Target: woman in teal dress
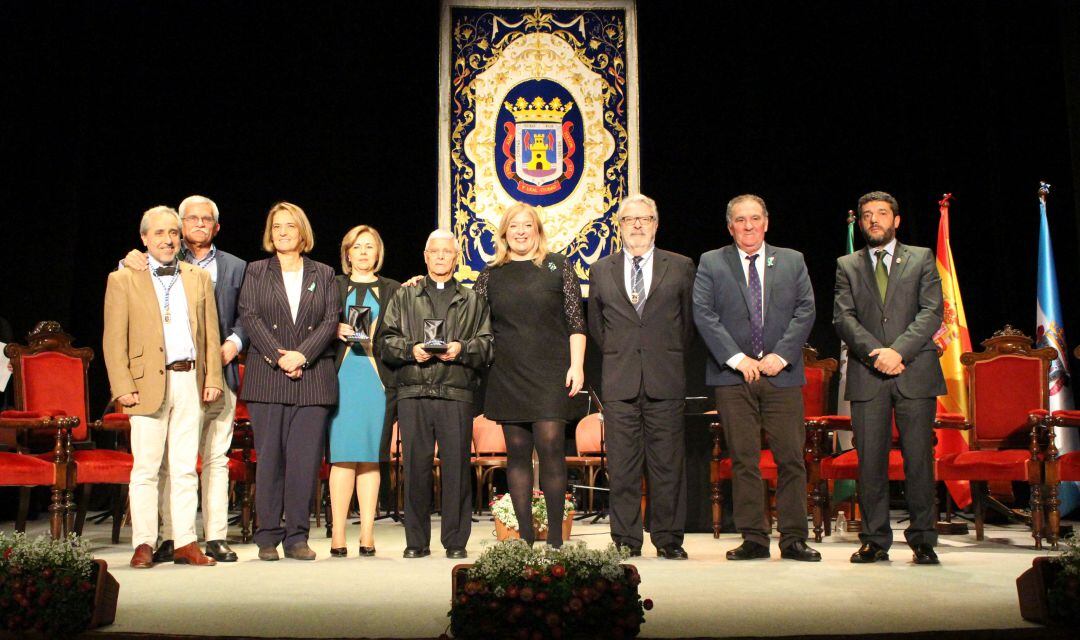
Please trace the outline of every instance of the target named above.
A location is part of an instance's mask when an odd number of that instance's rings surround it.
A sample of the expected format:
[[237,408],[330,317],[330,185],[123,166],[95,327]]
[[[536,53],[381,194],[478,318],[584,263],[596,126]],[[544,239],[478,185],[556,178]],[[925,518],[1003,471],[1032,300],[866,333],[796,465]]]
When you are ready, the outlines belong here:
[[339,403],[330,421],[328,461],[331,465],[329,484],[332,513],[332,533],[331,556],[344,558],[347,554],[345,531],[354,488],[358,500],[360,520],[359,556],[375,555],[373,529],[380,484],[379,462],[387,459],[387,435],[393,419],[394,399],[393,374],[386,369],[373,349],[381,329],[381,310],[401,284],[377,275],[383,263],[384,247],[378,232],[370,226],[360,225],[348,230],[341,244],[342,275],[337,277],[346,317],[351,306],[362,306],[370,309],[371,340],[364,343],[347,343],[346,338],[354,333],[352,325],[341,323],[338,337],[342,341],[338,359]]

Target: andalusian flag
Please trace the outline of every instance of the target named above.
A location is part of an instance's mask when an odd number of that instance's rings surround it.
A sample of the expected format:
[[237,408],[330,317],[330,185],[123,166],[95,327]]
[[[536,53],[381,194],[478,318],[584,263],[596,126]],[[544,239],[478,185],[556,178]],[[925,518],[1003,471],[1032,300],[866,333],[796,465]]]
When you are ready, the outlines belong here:
[[[837,415],[850,416],[850,401],[844,400],[845,396],[848,359],[848,349],[845,343],[841,341],[840,350],[838,408]],[[855,494],[855,482],[850,480],[834,481],[831,500],[835,502],[842,502]],[[849,210],[847,220],[846,254],[854,253],[854,228],[856,217],[854,211]],[[836,448],[842,452],[853,448],[852,432],[848,431],[836,431]],[[848,516],[853,518],[854,514]]]
[[[951,251],[949,227],[949,203],[953,194],[944,194],[940,203],[940,213],[936,256],[937,268],[941,281],[944,303],[943,323],[934,335],[933,339],[940,354],[940,362],[949,393],[938,398],[938,412],[962,414],[968,419],[968,394],[965,370],[960,361],[961,354],[972,350],[971,342],[959,287],[957,273]],[[937,439],[935,454],[939,458],[947,454],[968,451],[968,446],[962,432],[952,429],[941,429],[936,431]],[[961,509],[971,504],[970,482],[964,481],[948,481],[947,486],[954,501]]]
[[[1039,189],[1040,212],[1040,224],[1037,283],[1036,336],[1036,347],[1053,347],[1057,352],[1057,358],[1050,364],[1049,383],[1049,409],[1053,411],[1071,409],[1072,403],[1069,374],[1066,357],[1067,349],[1058,292],[1055,266],[1048,224],[1046,200],[1051,186],[1043,181]],[[1059,490],[1060,514],[1066,516],[1080,504],[1080,489],[1077,482],[1062,482]],[[1080,443],[1076,429],[1057,429],[1057,445],[1061,454],[1080,448]]]

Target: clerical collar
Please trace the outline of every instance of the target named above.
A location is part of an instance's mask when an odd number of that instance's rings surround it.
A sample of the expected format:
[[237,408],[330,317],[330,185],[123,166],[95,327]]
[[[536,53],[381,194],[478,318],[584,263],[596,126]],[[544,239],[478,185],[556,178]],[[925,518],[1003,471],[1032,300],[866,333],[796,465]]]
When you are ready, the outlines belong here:
[[425,276],[427,282],[427,286],[432,287],[439,290],[443,290],[453,282],[453,278],[444,282],[438,282],[433,279],[430,275]]

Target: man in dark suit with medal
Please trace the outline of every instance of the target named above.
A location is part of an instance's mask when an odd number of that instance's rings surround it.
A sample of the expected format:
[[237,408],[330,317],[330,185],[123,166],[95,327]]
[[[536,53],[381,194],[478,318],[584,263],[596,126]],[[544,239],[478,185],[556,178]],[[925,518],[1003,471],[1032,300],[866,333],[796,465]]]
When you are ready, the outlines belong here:
[[860,549],[850,557],[853,563],[887,562],[892,536],[889,508],[888,459],[894,414],[904,460],[906,494],[911,519],[905,534],[916,564],[939,564],[934,548],[937,540],[934,494],[933,424],[937,396],[948,393],[933,338],[943,318],[943,293],[934,255],[930,249],[900,244],[895,236],[900,220],[898,203],[890,194],[878,191],[861,196],[858,205],[859,224],[868,246],[837,260],[833,324],[840,338],[848,345],[850,355],[845,396],[851,403],[852,426],[859,458],[859,497],[863,515]]
[[801,252],[764,244],[769,212],[760,196],[747,194],[734,197],[726,207],[727,226],[734,244],[702,254],[694,286],[695,321],[711,355],[707,362],[706,383],[715,387],[717,404],[732,463],[735,525],[743,537],[742,545],[727,552],[727,559],[737,561],[771,557],[760,471],[761,431],[765,431],[778,473],[776,496],[781,558],[802,561],[820,561],[820,554],[807,546],[807,514],[802,387],[805,383],[802,350],[815,320],[814,294]]
[[640,504],[642,473],[647,471],[650,512],[650,535],[659,557],[670,559],[688,558],[682,546],[686,514],[686,492],[684,422],[685,394],[684,354],[693,336],[692,295],[694,264],[688,257],[656,248],[654,243],[659,220],[655,201],[639,193],[623,200],[617,213],[623,249],[600,260],[591,267],[588,318],[589,331],[603,353],[601,391],[611,492],[611,535],[616,544],[639,556],[643,540]]

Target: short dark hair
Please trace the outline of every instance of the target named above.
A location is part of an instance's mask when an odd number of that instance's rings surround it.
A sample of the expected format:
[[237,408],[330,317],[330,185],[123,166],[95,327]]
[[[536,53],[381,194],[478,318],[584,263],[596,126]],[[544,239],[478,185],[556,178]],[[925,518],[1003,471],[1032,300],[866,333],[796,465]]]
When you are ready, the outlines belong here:
[[893,196],[886,192],[882,191],[872,191],[860,197],[858,201],[857,211],[860,215],[862,208],[867,202],[878,201],[882,201],[887,202],[890,206],[894,215],[899,215],[900,213],[898,202]]

